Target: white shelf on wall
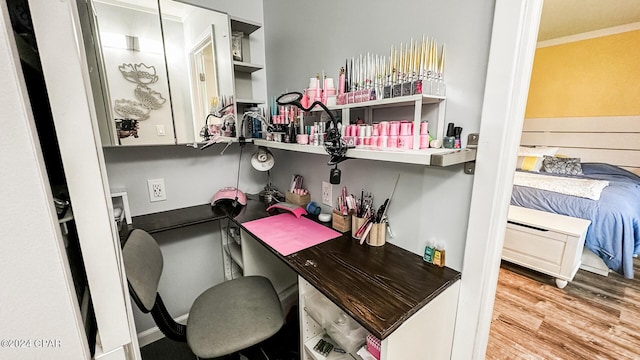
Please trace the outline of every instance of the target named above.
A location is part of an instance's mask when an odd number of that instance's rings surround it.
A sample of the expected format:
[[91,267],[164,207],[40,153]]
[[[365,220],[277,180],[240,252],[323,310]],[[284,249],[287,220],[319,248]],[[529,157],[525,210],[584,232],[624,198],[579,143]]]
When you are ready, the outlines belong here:
[[[426,104],[436,104],[445,100],[445,97],[422,94],[414,95],[368,101],[364,102],[340,105],[326,106],[331,110],[355,109],[358,108],[376,108],[393,107],[414,105],[417,101],[421,101],[423,105]],[[322,111],[321,107],[317,106],[310,111]]]
[[237,99],[234,101],[238,104],[264,104],[265,102],[264,100],[246,99]]
[[239,72],[248,73],[252,73],[256,71],[264,69],[262,65],[261,65],[244,62],[238,61],[234,61],[233,63],[234,67],[234,71]]
[[[350,158],[406,163],[423,165],[442,166],[448,166],[474,160],[476,154],[475,149],[447,149],[441,148],[437,149],[433,148],[418,150],[385,150],[358,148],[348,150],[346,156]],[[263,146],[275,149],[294,151],[313,154],[328,155],[322,146],[303,145],[270,141],[259,139],[253,139],[255,145]]]

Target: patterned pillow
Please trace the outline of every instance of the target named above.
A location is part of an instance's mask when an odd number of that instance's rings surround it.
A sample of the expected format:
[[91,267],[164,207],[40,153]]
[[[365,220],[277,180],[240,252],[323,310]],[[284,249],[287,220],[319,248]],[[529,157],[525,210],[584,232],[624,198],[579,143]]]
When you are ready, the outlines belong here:
[[542,164],[542,171],[555,174],[576,175],[582,175],[583,173],[579,158],[561,158],[550,156],[545,155]]

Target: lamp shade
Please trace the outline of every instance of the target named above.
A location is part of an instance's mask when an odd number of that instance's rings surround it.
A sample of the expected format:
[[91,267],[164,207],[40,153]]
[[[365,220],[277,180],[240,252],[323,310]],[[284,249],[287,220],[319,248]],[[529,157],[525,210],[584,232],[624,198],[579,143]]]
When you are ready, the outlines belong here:
[[251,159],[251,163],[252,167],[258,171],[268,171],[274,167],[275,161],[274,157],[268,149],[263,147],[259,147],[257,151],[252,155]]

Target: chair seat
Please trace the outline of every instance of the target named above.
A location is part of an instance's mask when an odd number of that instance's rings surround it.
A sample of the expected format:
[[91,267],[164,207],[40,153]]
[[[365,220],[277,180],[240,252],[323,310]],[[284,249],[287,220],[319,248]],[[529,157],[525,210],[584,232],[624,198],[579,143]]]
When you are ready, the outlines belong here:
[[267,278],[259,276],[248,276],[225,282],[208,289],[196,299],[190,311],[187,326],[187,342],[193,353],[201,358],[211,358],[230,354],[249,347],[269,338],[273,335],[282,327],[284,320],[281,304],[277,295],[271,283]]

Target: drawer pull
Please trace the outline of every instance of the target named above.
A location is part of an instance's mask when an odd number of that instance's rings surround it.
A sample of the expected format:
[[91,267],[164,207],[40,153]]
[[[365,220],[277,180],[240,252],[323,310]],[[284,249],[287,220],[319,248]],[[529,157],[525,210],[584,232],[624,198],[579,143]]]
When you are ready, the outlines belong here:
[[546,232],[547,232],[550,230],[542,228],[530,225],[527,225],[523,224],[508,220],[509,225],[510,224],[513,224],[519,226],[536,230]]

